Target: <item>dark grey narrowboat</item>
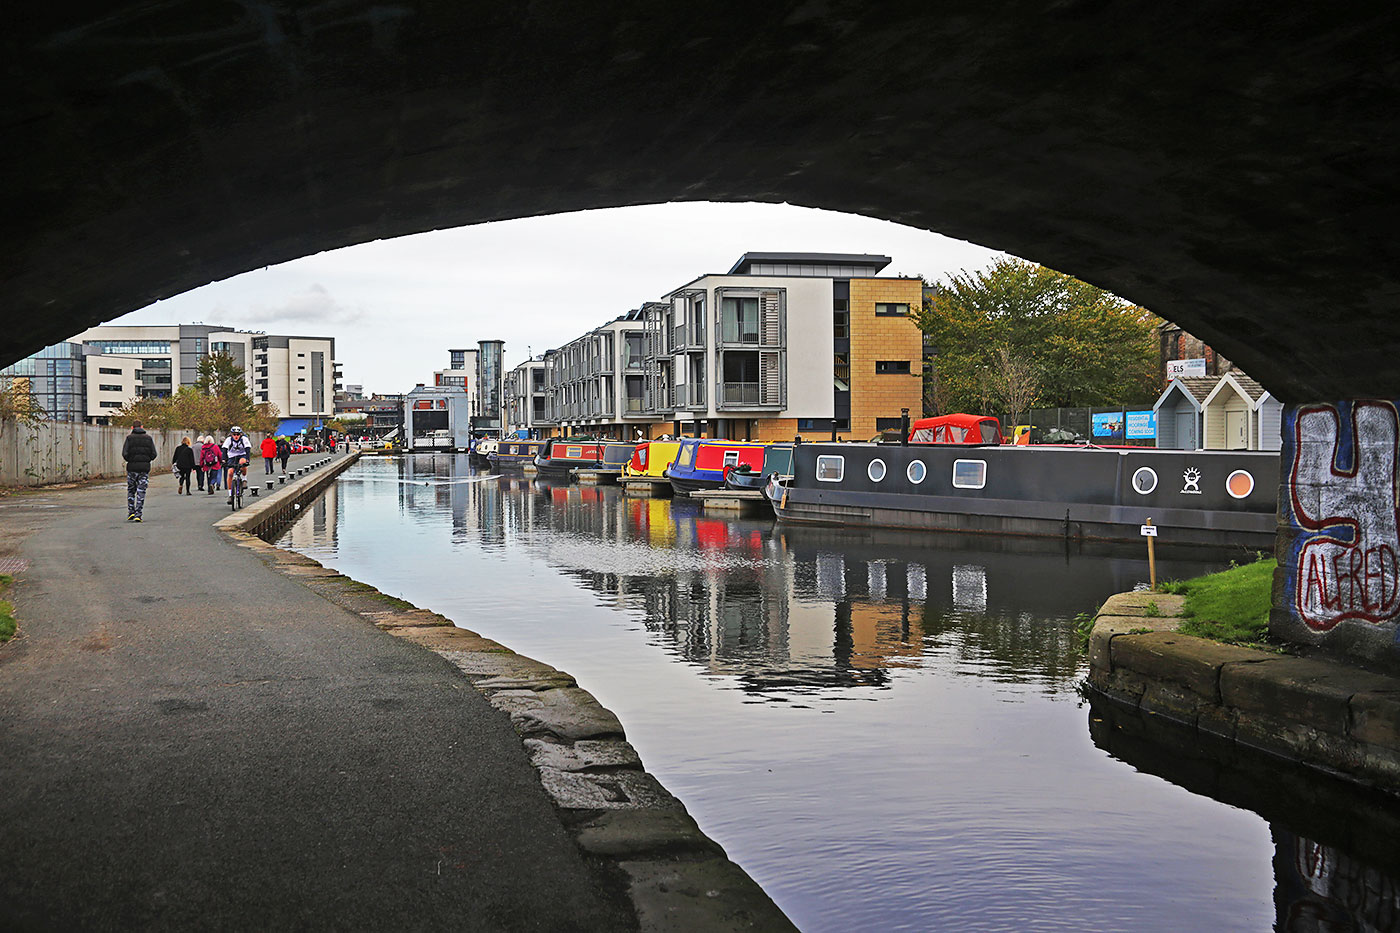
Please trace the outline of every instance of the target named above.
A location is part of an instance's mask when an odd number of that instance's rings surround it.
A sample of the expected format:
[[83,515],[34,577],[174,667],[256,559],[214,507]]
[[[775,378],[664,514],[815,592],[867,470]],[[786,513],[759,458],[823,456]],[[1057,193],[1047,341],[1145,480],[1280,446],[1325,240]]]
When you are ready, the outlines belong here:
[[1141,448],[837,444],[805,443],[794,448],[792,479],[766,487],[778,517],[783,521],[876,526],[1113,541],[1142,541],[1141,527],[1151,518],[1161,543],[1270,549],[1274,542],[1280,462],[1277,452],[1233,451],[1170,451]]

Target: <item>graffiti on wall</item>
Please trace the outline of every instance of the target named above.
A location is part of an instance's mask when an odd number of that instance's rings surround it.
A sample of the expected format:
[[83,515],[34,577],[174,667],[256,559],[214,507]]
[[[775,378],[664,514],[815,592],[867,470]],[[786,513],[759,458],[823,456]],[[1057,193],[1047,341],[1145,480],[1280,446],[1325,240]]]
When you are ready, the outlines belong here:
[[1400,423],[1394,403],[1380,401],[1357,401],[1297,408],[1291,428],[1292,461],[1288,479],[1292,519],[1299,530],[1287,568],[1297,616],[1313,630],[1325,633],[1347,618],[1377,623],[1390,621],[1400,614],[1400,576],[1396,486],[1397,452],[1400,447]]

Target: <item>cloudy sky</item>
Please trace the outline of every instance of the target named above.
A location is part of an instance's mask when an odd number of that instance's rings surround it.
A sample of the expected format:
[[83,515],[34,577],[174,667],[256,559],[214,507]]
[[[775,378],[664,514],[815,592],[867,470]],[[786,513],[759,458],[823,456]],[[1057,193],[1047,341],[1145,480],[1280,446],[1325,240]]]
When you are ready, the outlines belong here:
[[112,323],[220,323],[247,330],[334,337],[346,383],[363,385],[366,392],[404,392],[447,365],[448,348],[473,347],[482,339],[504,339],[507,368],[567,341],[705,273],[727,271],[744,252],[767,251],[870,253],[893,257],[884,274],[921,275],[934,281],[954,272],[985,268],[999,253],[965,242],[879,220],[785,205],[684,203],[603,210],[502,222],[374,242],[311,256],[214,283],[123,316]]

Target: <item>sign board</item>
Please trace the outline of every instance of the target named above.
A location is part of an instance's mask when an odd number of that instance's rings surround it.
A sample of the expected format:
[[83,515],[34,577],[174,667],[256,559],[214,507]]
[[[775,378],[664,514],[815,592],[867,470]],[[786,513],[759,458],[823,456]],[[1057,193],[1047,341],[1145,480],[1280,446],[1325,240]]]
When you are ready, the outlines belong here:
[[1156,537],[1158,533],[1158,529],[1157,526],[1149,525],[1142,525],[1140,528],[1141,536]]
[[1167,379],[1181,377],[1203,377],[1207,376],[1206,367],[1206,362],[1205,358],[1195,359],[1171,360],[1167,361]]
[[1144,410],[1142,411],[1128,411],[1125,415],[1125,439],[1156,439],[1156,412],[1152,410]]
[[1105,413],[1091,414],[1091,428],[1093,438],[1107,440],[1124,440],[1124,415],[1120,412],[1109,412]]

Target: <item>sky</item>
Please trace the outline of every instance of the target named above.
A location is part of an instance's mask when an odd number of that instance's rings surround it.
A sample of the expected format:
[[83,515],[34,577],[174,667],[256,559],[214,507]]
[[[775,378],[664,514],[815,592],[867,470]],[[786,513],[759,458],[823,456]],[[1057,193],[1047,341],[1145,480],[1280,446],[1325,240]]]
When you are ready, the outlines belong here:
[[377,241],[313,255],[206,285],[115,319],[114,324],[210,323],[281,334],[334,337],[345,383],[362,385],[366,394],[405,392],[447,366],[449,348],[474,348],[480,339],[504,340],[506,368],[571,340],[706,273],[726,272],[744,252],[824,252],[880,254],[893,258],[883,274],[919,276],[935,281],[954,273],[985,268],[1002,253],[966,242],[880,220],[789,205],[691,202],[599,210],[499,222]]

